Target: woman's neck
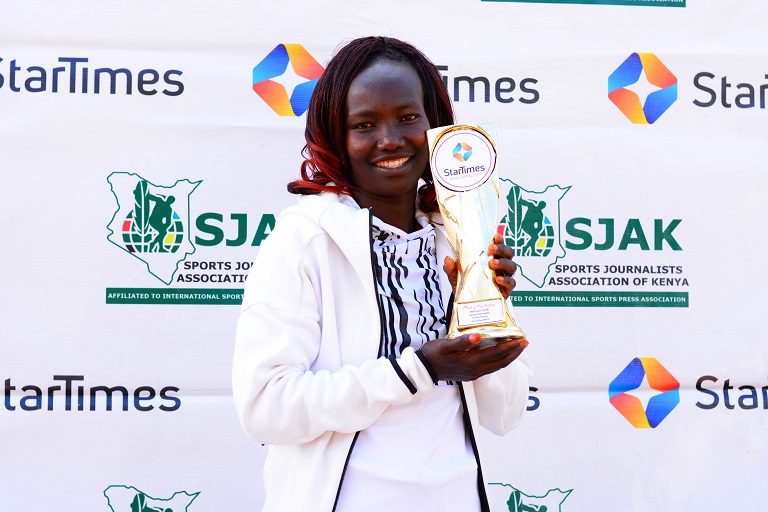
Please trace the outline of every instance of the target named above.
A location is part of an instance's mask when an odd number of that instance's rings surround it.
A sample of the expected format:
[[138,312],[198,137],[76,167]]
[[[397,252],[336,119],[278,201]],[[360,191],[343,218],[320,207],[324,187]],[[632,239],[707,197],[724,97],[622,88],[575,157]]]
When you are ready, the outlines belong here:
[[418,224],[415,218],[415,195],[407,194],[401,197],[389,198],[374,197],[358,191],[352,191],[352,196],[361,208],[370,208],[373,215],[382,221],[407,233],[412,233],[418,229]]

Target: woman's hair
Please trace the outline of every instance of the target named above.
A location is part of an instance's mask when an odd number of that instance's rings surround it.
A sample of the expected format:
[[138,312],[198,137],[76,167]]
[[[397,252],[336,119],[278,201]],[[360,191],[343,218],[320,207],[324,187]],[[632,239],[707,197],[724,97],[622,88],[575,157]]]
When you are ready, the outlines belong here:
[[[302,152],[305,159],[301,166],[301,178],[288,184],[287,190],[292,194],[311,195],[326,191],[349,194],[355,187],[351,180],[351,169],[346,148],[346,100],[350,84],[357,74],[374,61],[383,59],[407,63],[416,71],[422,84],[424,107],[430,127],[435,127],[453,124],[453,110],[448,92],[436,67],[423,53],[408,43],[390,37],[364,37],[352,41],[340,49],[330,61],[315,87],[308,107],[305,134],[306,144]],[[420,188],[421,209],[426,212],[437,212],[434,185],[428,165],[422,177],[426,184]]]

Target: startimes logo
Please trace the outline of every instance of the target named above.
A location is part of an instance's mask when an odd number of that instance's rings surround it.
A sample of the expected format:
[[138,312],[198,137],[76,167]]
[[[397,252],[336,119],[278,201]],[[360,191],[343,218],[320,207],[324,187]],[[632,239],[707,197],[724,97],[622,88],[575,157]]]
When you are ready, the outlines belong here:
[[[278,44],[253,70],[253,89],[279,116],[299,117],[307,110],[312,93],[324,69],[300,44]],[[286,86],[274,80],[287,72],[289,62],[296,76],[307,81],[295,85],[289,96]]]
[[[677,79],[663,63],[653,53],[632,53],[608,78],[608,97],[633,124],[653,124],[678,99]],[[657,89],[647,94],[644,104],[637,93],[628,88],[639,83],[643,73],[649,85]]]
[[452,152],[453,157],[459,161],[464,162],[468,161],[472,153],[472,147],[464,142],[459,142],[455,147]]
[[[184,85],[179,79],[184,72],[173,69],[164,72],[149,68],[138,71],[122,67],[118,68],[100,67],[93,69],[89,68],[89,59],[84,57],[58,57],[57,62],[62,66],[40,65],[25,66],[15,59],[0,65],[0,90],[7,82],[7,90],[16,93],[23,91],[34,93],[47,92],[54,93],[67,92],[71,94],[121,94],[132,95],[135,89],[142,96],[152,96],[160,92],[167,96],[180,96],[184,91]],[[5,59],[0,56],[0,64]]]
[[[655,358],[634,358],[611,383],[609,389],[609,401],[635,428],[656,428],[671,412],[680,402],[679,390],[680,384]],[[639,389],[646,378],[649,387],[659,393],[649,399],[645,408],[639,398],[629,393]]]

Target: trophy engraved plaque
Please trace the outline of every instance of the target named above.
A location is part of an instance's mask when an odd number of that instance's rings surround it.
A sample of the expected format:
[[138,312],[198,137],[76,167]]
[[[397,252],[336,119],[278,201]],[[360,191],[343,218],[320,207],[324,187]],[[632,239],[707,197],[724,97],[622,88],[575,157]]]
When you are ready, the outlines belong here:
[[486,346],[502,341],[524,336],[511,314],[506,301],[494,281],[495,273],[488,266],[487,250],[492,241],[498,222],[496,216],[500,193],[496,161],[497,156],[495,130],[491,123],[477,124],[459,124],[427,130],[431,167],[439,205],[449,242],[459,269],[448,337],[453,338],[464,334],[479,333],[483,338],[478,346]]

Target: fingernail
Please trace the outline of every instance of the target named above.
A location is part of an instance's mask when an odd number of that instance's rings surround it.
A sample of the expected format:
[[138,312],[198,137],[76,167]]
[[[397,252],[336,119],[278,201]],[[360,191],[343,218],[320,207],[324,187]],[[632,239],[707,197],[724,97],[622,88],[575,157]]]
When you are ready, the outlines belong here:
[[479,334],[475,333],[471,334],[470,335],[469,341],[472,343],[476,343],[479,342],[482,338],[483,337]]

